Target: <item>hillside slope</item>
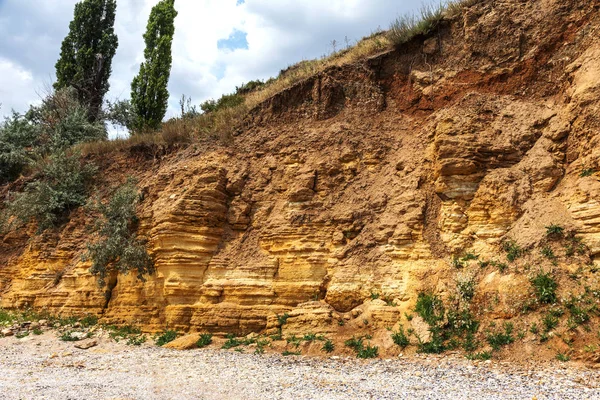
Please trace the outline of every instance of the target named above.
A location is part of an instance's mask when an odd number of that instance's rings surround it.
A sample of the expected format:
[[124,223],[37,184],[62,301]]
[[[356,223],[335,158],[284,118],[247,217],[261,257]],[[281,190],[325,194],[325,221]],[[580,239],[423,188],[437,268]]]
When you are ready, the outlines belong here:
[[[456,282],[473,282],[475,290],[469,309],[481,323],[480,334],[509,319],[526,340],[513,345],[527,353],[578,351],[596,342],[600,258],[600,180],[596,171],[600,171],[600,1],[575,0],[486,0],[469,7],[458,17],[444,23],[432,38],[418,37],[401,48],[354,64],[331,68],[280,93],[252,110],[229,146],[207,141],[173,152],[155,152],[141,145],[95,161],[105,170],[96,190],[103,196],[111,185],[135,175],[145,197],[140,207],[140,233],[148,238],[158,272],[142,284],[133,275],[112,277],[107,294],[99,289],[82,255],[90,219],[82,209],[74,212],[69,222],[58,231],[35,236],[34,231],[9,233],[0,242],[0,307],[43,307],[54,313],[101,314],[106,322],[137,323],[152,331],[168,326],[181,330],[226,333],[275,332],[279,326],[277,315],[290,314],[282,334],[326,333],[343,338],[369,332],[386,355],[398,352],[385,328],[396,328],[401,324],[427,336],[420,317],[409,320],[419,292],[439,293],[447,308],[464,303]],[[541,345],[529,327],[544,316],[550,307],[537,303],[530,279],[540,271],[551,272],[558,284],[560,324]],[[510,262],[502,244],[514,240],[522,251]],[[572,325],[573,307],[585,308],[589,320]],[[565,229],[563,237],[548,237],[546,227],[554,224]]]

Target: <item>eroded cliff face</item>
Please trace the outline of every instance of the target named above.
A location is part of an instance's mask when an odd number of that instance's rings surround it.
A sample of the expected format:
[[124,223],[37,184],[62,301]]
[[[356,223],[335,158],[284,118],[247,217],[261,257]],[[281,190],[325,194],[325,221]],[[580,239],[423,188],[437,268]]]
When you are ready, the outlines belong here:
[[[1,307],[44,307],[55,313],[96,313],[109,322],[137,323],[152,331],[167,325],[181,330],[244,333],[273,331],[278,325],[276,314],[290,313],[283,333],[330,333],[367,326],[376,329],[395,326],[412,309],[419,291],[433,291],[450,300],[456,292],[456,280],[467,274],[477,279],[474,303],[481,319],[515,318],[531,298],[530,272],[542,268],[555,270],[561,296],[577,293],[584,285],[597,286],[596,269],[600,268],[600,183],[597,175],[580,177],[583,169],[599,170],[600,69],[599,1],[552,0],[528,1],[482,1],[443,26],[436,37],[415,39],[402,49],[382,54],[359,64],[332,69],[290,88],[253,110],[229,147],[204,142],[155,159],[139,148],[117,154],[110,160],[97,160],[107,169],[97,191],[104,195],[109,185],[134,174],[145,197],[140,207],[140,233],[146,236],[158,271],[143,284],[131,276],[114,276],[106,293],[98,287],[81,256],[91,218],[80,209],[60,231],[38,236],[16,231],[3,238],[0,271]],[[590,254],[569,257],[553,242],[560,260],[554,266],[538,252],[547,242],[545,226],[556,223],[581,237]],[[503,271],[468,261],[458,270],[452,258],[473,252],[482,260],[506,260],[500,244],[509,237],[532,252]]]

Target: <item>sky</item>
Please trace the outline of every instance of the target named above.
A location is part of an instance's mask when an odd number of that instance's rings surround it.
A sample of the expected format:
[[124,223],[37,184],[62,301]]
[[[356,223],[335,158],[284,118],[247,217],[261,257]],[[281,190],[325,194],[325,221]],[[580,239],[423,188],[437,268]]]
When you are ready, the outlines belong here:
[[[178,12],[173,43],[173,64],[169,85],[170,97],[167,118],[178,115],[180,96],[191,97],[193,105],[232,92],[236,86],[254,79],[266,79],[298,61],[316,58],[331,52],[333,39],[338,43],[338,49],[348,41],[352,43],[380,28],[385,29],[396,16],[418,9],[422,4],[422,0],[175,0],[175,6]],[[67,32],[77,0],[0,0],[0,116],[7,116],[14,110],[24,113],[30,104],[39,102],[55,80],[54,67],[59,55],[61,43]],[[110,82],[111,88],[106,98],[112,100],[129,98],[131,80],[138,72],[144,49],[143,35],[151,9],[159,0],[118,0],[115,27],[119,42]]]

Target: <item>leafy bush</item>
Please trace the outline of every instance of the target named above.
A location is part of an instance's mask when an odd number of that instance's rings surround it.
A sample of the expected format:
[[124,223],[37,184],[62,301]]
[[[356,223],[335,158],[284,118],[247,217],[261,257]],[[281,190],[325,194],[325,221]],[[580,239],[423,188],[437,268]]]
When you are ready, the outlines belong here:
[[544,246],[546,247],[542,248],[540,252],[541,252],[542,256],[552,261],[555,261],[556,259],[557,258],[552,249],[550,246]]
[[542,321],[546,333],[550,332],[553,329],[558,326],[559,321],[557,317],[550,313],[546,315],[545,315]]
[[581,171],[580,176],[581,177],[587,177],[591,176],[596,172],[594,169],[590,168],[585,168]]
[[228,349],[236,347],[242,345],[242,342],[233,335],[228,333],[227,338],[228,340],[222,345],[222,349]]
[[503,325],[504,331],[497,332],[493,332],[489,331],[486,337],[487,343],[495,350],[499,350],[503,346],[507,345],[514,342],[514,337],[512,336],[513,328],[513,324],[506,322]]
[[60,152],[51,156],[45,162],[35,180],[26,186],[24,192],[18,194],[8,205],[6,212],[14,216],[23,223],[27,223],[33,220],[37,222],[40,231],[54,226],[67,216],[69,212],[78,207],[84,205],[87,201],[88,184],[96,172],[96,167],[82,162],[77,154],[70,155]]
[[327,353],[330,353],[334,351],[335,350],[335,346],[333,342],[329,339],[325,341],[321,349]]
[[531,281],[534,288],[535,294],[537,298],[541,303],[554,304],[556,301],[556,292],[558,285],[550,273],[544,273],[540,271]]
[[33,164],[37,156],[35,147],[39,145],[40,135],[40,129],[24,117],[14,112],[11,117],[6,119],[4,123],[0,126],[0,184],[6,182],[14,180],[20,175],[24,168]]
[[136,115],[131,104],[130,100],[118,100],[114,102],[107,102],[107,109],[105,113],[104,118],[108,121],[116,125],[122,126],[126,128],[131,132],[133,132],[135,127],[136,119]]
[[131,339],[131,337],[141,336],[141,330],[137,327],[130,325],[118,326],[111,325],[103,327],[109,332],[109,336],[118,343],[122,339]]
[[90,122],[88,108],[79,102],[75,88],[63,88],[52,93],[44,98],[41,105],[31,107],[27,113],[26,118],[41,129],[42,133],[44,151],[50,152],[64,149],[75,144],[80,143],[107,139],[107,133],[103,121]]
[[522,256],[523,252],[523,250],[515,241],[511,240],[507,240],[502,243],[502,249],[507,253],[506,256],[508,261],[511,262],[515,261],[518,258]]
[[355,338],[357,337],[352,337],[352,338],[345,341],[344,345],[353,349],[353,350],[357,352],[361,349],[363,348],[363,338],[361,337]]
[[176,331],[167,329],[155,337],[155,344],[158,346],[162,346],[170,342],[171,342],[177,338],[177,333]]
[[378,356],[378,347],[376,346],[367,345],[367,346],[360,349],[357,353],[357,357],[363,359],[374,358]]
[[233,93],[223,95],[220,99],[216,101],[211,99],[206,101],[200,105],[201,110],[205,113],[210,113],[229,108],[233,108],[240,105],[244,103],[245,100],[244,97],[238,94]]
[[571,359],[570,358],[568,355],[559,352],[558,354],[557,352],[556,359],[559,361],[563,362],[567,362]]
[[128,337],[127,342],[128,345],[136,346],[140,346],[147,341],[147,335],[143,335],[139,334],[141,335],[133,335]]
[[137,279],[144,281],[144,275],[154,273],[154,263],[148,253],[144,242],[137,238],[135,231],[137,226],[136,206],[140,197],[134,183],[130,181],[117,189],[107,204],[98,203],[95,208],[102,214],[95,227],[96,241],[87,244],[87,252],[84,258],[93,261],[89,272],[98,277],[99,285],[104,286],[106,275],[112,271],[127,273],[133,269],[137,271]]
[[283,357],[284,356],[297,356],[301,355],[301,353],[300,351],[294,352],[286,350],[282,352]]
[[470,276],[458,278],[456,283],[458,292],[460,296],[464,301],[469,302],[472,300],[475,294],[475,287],[476,283],[474,277]]
[[403,349],[407,347],[410,343],[410,341],[404,330],[403,326],[400,326],[398,332],[393,332],[391,336],[394,343]]
[[556,224],[550,224],[552,225],[546,227],[546,235],[549,236],[562,237],[564,232],[564,228]]
[[421,292],[418,296],[414,311],[425,321],[431,326],[436,326],[440,322],[444,320],[445,313],[445,309],[441,300],[438,296],[431,294]]
[[201,334],[197,342],[197,347],[200,348],[206,347],[212,343],[212,334]]
[[289,317],[289,314],[287,313],[282,314],[284,315],[277,315],[277,318],[279,326],[282,326],[286,324]]
[[236,89],[235,93],[239,95],[244,95],[257,90],[264,86],[265,84],[266,83],[261,80],[252,80],[247,83],[242,83],[242,85],[238,87],[236,87]]
[[62,341],[70,342],[83,340],[78,336],[75,336],[71,335],[75,332],[71,331],[65,331],[60,335],[59,339]]

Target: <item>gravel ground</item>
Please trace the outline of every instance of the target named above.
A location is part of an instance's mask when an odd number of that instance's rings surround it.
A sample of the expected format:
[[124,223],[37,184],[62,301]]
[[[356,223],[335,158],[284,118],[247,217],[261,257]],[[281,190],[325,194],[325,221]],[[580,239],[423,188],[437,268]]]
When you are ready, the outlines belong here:
[[0,399],[295,399],[539,399],[600,399],[600,375],[598,371],[572,365],[549,363],[532,368],[494,362],[472,363],[457,356],[364,361],[344,358],[321,359],[283,356],[275,354],[256,355],[217,350],[174,351],[147,345],[137,347],[105,341],[88,350],[75,349],[73,343],[60,342],[50,334],[18,340],[13,338],[0,339]]

